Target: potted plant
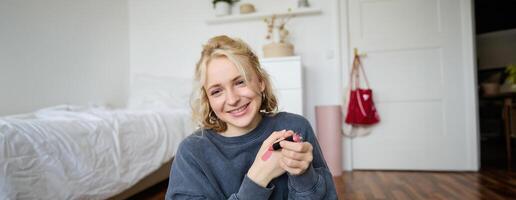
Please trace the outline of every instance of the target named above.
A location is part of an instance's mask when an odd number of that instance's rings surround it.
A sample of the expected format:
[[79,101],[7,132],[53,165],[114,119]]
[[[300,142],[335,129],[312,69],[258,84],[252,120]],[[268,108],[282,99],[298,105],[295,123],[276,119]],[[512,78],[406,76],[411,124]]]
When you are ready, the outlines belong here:
[[271,42],[263,46],[264,57],[277,57],[292,56],[294,53],[294,47],[288,40],[289,31],[285,27],[287,23],[294,15],[290,14],[289,15],[279,18],[280,22],[278,26],[275,25],[276,17],[275,15],[272,15],[270,19],[266,17],[264,20],[267,25],[267,34],[266,39]]
[[223,16],[231,14],[231,7],[233,4],[234,3],[238,2],[238,0],[213,0],[212,3],[215,10],[215,15],[218,16]]
[[501,91],[505,93],[516,92],[516,64],[511,64],[506,67],[505,72],[507,76],[503,85],[501,89]]

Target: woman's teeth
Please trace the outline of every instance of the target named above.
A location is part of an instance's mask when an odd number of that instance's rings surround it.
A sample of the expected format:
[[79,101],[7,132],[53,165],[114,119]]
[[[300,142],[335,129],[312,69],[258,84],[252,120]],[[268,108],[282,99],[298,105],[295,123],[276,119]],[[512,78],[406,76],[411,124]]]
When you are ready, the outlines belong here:
[[246,104],[241,107],[230,112],[233,113],[237,113],[242,111],[245,110],[248,104]]

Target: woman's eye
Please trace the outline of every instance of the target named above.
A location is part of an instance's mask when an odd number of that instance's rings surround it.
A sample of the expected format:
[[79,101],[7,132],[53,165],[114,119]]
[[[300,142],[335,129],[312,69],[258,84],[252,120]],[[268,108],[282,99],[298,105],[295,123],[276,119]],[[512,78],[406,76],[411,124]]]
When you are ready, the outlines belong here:
[[210,93],[211,96],[214,96],[220,94],[220,90],[212,90]]
[[245,81],[243,80],[238,80],[236,83],[236,85],[244,85],[245,83]]

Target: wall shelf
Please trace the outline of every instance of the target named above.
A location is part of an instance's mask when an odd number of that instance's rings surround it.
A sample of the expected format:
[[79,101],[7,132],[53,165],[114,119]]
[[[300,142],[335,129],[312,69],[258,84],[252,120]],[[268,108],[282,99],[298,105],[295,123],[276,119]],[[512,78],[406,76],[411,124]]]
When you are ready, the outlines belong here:
[[288,56],[284,57],[277,57],[261,58],[258,60],[261,62],[275,62],[288,61],[297,60],[301,60],[300,56]]
[[479,66],[478,71],[503,71],[508,67],[506,66],[495,66],[493,67],[486,67],[480,68]]
[[322,10],[319,8],[299,8],[297,9],[293,9],[289,12],[290,11],[280,11],[272,12],[274,11],[266,12],[258,12],[246,14],[235,14],[227,16],[216,17],[206,20],[207,25],[208,24],[218,24],[235,22],[242,21],[247,21],[254,20],[258,19],[261,20],[266,17],[273,16],[271,15],[281,16],[285,16],[290,14],[294,14],[297,18],[297,16],[308,15],[314,15],[322,13]]

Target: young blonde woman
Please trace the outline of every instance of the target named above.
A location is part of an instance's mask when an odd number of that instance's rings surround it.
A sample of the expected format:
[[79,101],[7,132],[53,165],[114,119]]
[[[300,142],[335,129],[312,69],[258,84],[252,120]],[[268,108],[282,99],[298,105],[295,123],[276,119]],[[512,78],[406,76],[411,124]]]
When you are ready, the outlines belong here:
[[[196,96],[192,102],[193,116],[200,123],[201,128],[183,141],[178,150],[172,166],[166,199],[308,199],[337,199],[333,181],[320,149],[318,142],[308,121],[301,116],[284,112],[277,112],[277,101],[273,93],[268,75],[260,66],[258,59],[249,47],[243,41],[225,36],[218,36],[210,39],[204,47],[195,72],[195,79],[198,84]],[[298,138],[292,142],[285,138],[296,135],[304,139],[300,142]]]

